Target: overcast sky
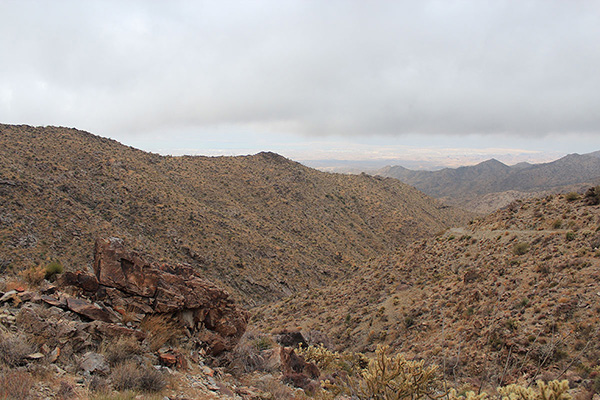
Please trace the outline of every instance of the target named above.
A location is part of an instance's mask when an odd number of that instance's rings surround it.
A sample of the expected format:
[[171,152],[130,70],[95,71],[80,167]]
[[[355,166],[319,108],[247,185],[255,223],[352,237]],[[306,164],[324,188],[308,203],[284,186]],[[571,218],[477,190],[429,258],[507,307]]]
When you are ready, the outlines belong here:
[[149,1],[53,1],[1,0],[0,9],[0,122],[76,127],[147,150],[165,153],[240,154],[272,149],[294,159],[402,157],[404,153],[493,154],[519,154],[530,157],[600,150],[600,1],[553,0],[393,1]]

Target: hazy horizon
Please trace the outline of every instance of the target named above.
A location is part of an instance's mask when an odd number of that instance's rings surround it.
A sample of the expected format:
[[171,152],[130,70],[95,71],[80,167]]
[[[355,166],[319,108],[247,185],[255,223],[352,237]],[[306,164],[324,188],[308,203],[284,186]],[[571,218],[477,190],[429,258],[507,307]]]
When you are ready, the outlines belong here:
[[338,159],[359,161],[400,160],[453,165],[491,158],[537,162],[600,149],[600,74],[600,44],[592,39],[600,36],[600,2],[529,1],[465,2],[411,1],[261,1],[251,2],[141,1],[31,1],[0,2],[0,51],[7,56],[0,65],[0,118],[4,123],[73,126],[148,151],[170,154],[238,155],[270,150],[296,160]]

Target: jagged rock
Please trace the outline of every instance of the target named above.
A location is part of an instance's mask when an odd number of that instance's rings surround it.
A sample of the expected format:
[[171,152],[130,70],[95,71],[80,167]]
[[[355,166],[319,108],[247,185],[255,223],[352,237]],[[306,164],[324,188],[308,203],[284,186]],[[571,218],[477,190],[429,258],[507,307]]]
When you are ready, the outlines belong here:
[[103,355],[93,352],[85,353],[80,362],[80,367],[85,373],[90,374],[96,373],[109,374],[110,370],[109,366]]
[[108,338],[117,338],[123,336],[131,336],[135,337],[138,341],[142,341],[146,338],[146,334],[142,331],[111,323],[107,323],[102,321],[93,321],[86,325],[85,330],[90,334],[100,340]]
[[4,303],[9,301],[12,300],[17,299],[17,291],[15,290],[10,290],[0,297],[0,303]]
[[169,367],[174,367],[179,370],[183,370],[187,369],[187,362],[184,356],[178,351],[171,349],[169,349],[164,352],[160,352],[158,357],[160,364]]
[[297,331],[283,331],[276,336],[277,343],[284,347],[290,347],[295,348],[299,346],[303,347],[307,347],[307,342],[301,332]]
[[107,239],[101,239],[96,241],[94,258],[94,271],[98,280],[102,285],[119,289],[131,295],[139,295],[145,297],[154,297],[157,288],[158,276],[157,271],[142,259],[137,253],[127,250],[121,240],[117,238],[111,238]]
[[37,352],[35,353],[34,353],[27,355],[27,358],[31,360],[36,360],[43,359],[45,357],[44,354]]
[[98,239],[95,248],[94,269],[99,285],[97,296],[122,311],[130,311],[140,314],[171,314],[185,327],[200,340],[206,343],[211,354],[216,355],[224,351],[233,349],[245,331],[249,313],[235,305],[228,293],[202,277],[190,266],[181,264],[173,265],[148,263],[136,252],[127,250],[120,238]]
[[67,298],[67,305],[70,310],[76,313],[84,316],[92,320],[98,320],[106,322],[117,322],[113,315],[107,311],[102,309],[96,305],[79,298]]
[[98,280],[94,275],[90,275],[80,271],[73,272],[67,271],[61,275],[60,280],[61,285],[70,285],[77,286],[87,292],[93,293],[97,291],[99,287]]
[[40,297],[42,301],[52,306],[63,308],[67,308],[67,303],[65,298],[63,297],[62,297],[58,299],[52,296],[45,295],[41,295]]
[[282,381],[284,382],[303,389],[307,392],[310,393],[314,392],[318,386],[318,384],[315,380],[319,378],[320,372],[317,366],[313,363],[306,362],[304,358],[296,354],[293,348],[285,347],[280,347],[280,353],[281,363],[283,372]]

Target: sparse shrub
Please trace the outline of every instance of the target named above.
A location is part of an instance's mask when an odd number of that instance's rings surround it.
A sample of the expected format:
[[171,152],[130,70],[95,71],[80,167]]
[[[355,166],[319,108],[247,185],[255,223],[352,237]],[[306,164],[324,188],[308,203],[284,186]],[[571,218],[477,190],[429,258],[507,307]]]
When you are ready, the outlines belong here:
[[101,346],[101,352],[112,367],[122,363],[131,359],[132,355],[138,355],[143,353],[142,347],[138,340],[133,336],[122,336],[113,342],[104,342]]
[[128,390],[134,390],[146,392],[157,392],[161,390],[166,386],[166,382],[161,372],[158,371],[152,367],[141,366],[131,362],[121,364],[114,368],[111,374],[111,378],[114,388],[119,391]]
[[571,241],[575,239],[576,236],[574,232],[567,232],[565,237],[567,241]]
[[61,381],[57,393],[57,398],[63,400],[73,399],[76,398],[77,394],[73,385],[70,383],[66,381]]
[[580,199],[580,197],[579,193],[575,192],[569,192],[571,193],[567,193],[565,196],[566,201],[571,202],[575,201],[576,200]]
[[274,347],[275,343],[269,336],[259,333],[251,331],[247,331],[240,340],[233,353],[233,357],[232,367],[243,370],[244,372],[261,371],[266,371],[270,369],[269,362],[270,353],[266,355],[265,351]]
[[33,346],[24,336],[7,334],[2,334],[0,337],[0,362],[10,367],[15,367],[26,364],[26,356],[36,351]]
[[45,278],[46,274],[45,268],[41,266],[33,266],[26,269],[20,272],[20,274],[23,279],[28,284],[33,287],[39,286]]
[[529,244],[525,242],[521,242],[516,244],[513,246],[513,254],[518,255],[522,255],[526,254],[529,250]]
[[29,398],[30,391],[33,385],[33,379],[30,373],[22,371],[8,371],[8,372],[0,374],[0,398],[8,400],[20,400]]
[[552,223],[552,228],[555,229],[560,229],[562,225],[562,220],[560,219],[555,219]]
[[596,205],[600,204],[600,186],[596,186],[588,189],[585,194],[585,203],[588,205]]
[[139,326],[142,330],[147,332],[148,336],[149,348],[153,353],[162,347],[180,337],[184,335],[182,326],[170,316],[165,314],[147,315]]
[[57,275],[63,273],[64,268],[62,264],[61,263],[57,261],[53,261],[48,264],[45,268],[45,279],[49,280],[53,280],[56,276]]
[[105,394],[109,392],[110,391],[110,387],[106,379],[98,375],[94,374],[89,382],[88,388],[91,392],[99,394]]

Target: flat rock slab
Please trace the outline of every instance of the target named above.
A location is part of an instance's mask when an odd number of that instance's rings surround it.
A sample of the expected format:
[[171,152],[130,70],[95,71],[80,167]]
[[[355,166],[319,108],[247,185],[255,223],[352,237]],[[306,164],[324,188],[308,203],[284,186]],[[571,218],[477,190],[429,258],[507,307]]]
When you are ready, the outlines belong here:
[[72,311],[78,314],[86,317],[92,320],[96,320],[110,323],[112,322],[116,322],[111,314],[105,310],[102,309],[96,305],[87,301],[77,298],[67,298],[67,307]]

